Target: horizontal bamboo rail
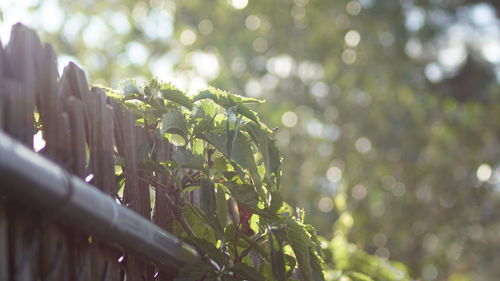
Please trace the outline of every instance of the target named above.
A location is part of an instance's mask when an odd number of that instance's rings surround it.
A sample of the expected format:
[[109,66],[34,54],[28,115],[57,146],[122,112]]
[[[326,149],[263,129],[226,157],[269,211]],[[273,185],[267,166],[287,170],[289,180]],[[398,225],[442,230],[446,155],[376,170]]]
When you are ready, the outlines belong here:
[[111,241],[124,248],[129,249],[147,259],[166,270],[176,270],[185,264],[199,257],[195,250],[136,213],[122,206],[110,197],[76,177],[72,176],[52,162],[38,155],[0,131],[0,192],[17,202],[24,207],[39,212],[46,212],[61,219],[72,227],[79,228],[95,234],[106,241]]

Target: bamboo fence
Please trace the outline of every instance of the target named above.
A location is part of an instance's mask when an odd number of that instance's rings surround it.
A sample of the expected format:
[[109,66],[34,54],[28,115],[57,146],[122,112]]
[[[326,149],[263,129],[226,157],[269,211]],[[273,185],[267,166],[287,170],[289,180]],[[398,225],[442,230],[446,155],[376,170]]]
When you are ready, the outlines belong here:
[[[12,29],[10,41],[4,48],[0,41],[0,280],[93,280],[171,280],[182,265],[198,256],[195,252],[167,232],[173,221],[173,215],[161,190],[154,190],[139,178],[156,177],[156,181],[166,186],[172,185],[167,178],[141,169],[138,165],[137,147],[154,137],[142,128],[135,125],[132,114],[108,98],[100,88],[89,88],[85,74],[76,64],[70,63],[59,77],[56,56],[51,46],[41,42],[34,31],[17,23]],[[118,185],[114,166],[119,157],[124,163],[125,184],[122,202],[117,202]],[[158,161],[169,160],[173,147],[165,140],[155,139],[160,151],[155,157]],[[34,135],[41,130],[46,146],[35,154],[33,148]]]

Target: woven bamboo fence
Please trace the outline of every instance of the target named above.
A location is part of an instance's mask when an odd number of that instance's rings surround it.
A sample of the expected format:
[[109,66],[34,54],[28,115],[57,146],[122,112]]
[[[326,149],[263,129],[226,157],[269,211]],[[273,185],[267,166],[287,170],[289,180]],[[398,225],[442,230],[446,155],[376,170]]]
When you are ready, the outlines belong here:
[[[34,135],[42,129],[46,146],[36,154],[49,159],[69,174],[89,183],[85,188],[96,188],[113,201],[117,200],[118,185],[115,173],[115,162],[118,158],[124,161],[125,186],[119,207],[126,206],[142,216],[145,222],[149,221],[167,231],[174,217],[159,189],[154,190],[139,178],[152,177],[167,187],[171,184],[167,178],[151,174],[139,167],[136,149],[144,142],[156,138],[143,129],[135,125],[132,114],[107,98],[100,88],[89,88],[85,74],[77,65],[70,63],[59,77],[56,56],[50,45],[41,43],[35,32],[19,23],[13,27],[9,43],[4,47],[0,44],[0,131],[32,151]],[[15,197],[3,194],[9,185],[11,191],[21,187],[0,179],[0,281],[11,280],[171,280],[180,264],[160,264],[137,252],[129,249],[129,245],[110,240],[86,227],[87,223],[80,222],[67,223],[58,218],[63,210],[41,210],[30,206],[37,202],[30,193]],[[173,147],[165,140],[156,139],[156,144],[160,147],[157,160],[169,160]],[[7,172],[0,170],[0,178],[8,178]],[[16,159],[3,159],[6,164]],[[37,176],[39,180],[43,182],[44,175]],[[153,205],[150,198],[155,198]]]

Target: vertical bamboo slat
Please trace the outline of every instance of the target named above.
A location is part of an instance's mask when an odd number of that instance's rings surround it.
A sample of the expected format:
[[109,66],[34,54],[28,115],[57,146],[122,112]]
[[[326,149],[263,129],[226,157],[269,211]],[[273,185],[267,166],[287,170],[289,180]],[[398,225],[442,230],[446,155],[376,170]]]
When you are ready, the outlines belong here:
[[5,112],[6,96],[7,96],[6,92],[4,88],[4,68],[6,67],[5,60],[5,56],[2,42],[0,39],[0,129],[3,129],[5,125],[5,120],[4,122],[5,116]]
[[76,175],[83,179],[87,176],[86,173],[86,160],[85,131],[85,125],[83,117],[83,107],[81,101],[73,97],[69,97],[67,101],[69,118],[70,119],[71,135],[72,150],[71,151],[72,159],[70,167],[72,172]]
[[114,197],[117,188],[114,176],[115,168],[114,158],[113,121],[113,110],[107,103],[107,98],[102,89],[96,88],[92,88],[91,94],[89,94],[87,107],[88,106],[90,115],[88,120],[90,131],[89,145],[90,155],[90,163],[94,177],[93,183],[104,192]]
[[[139,213],[149,220],[151,219],[151,208],[150,197],[149,184],[144,182],[143,180],[139,180],[138,184],[139,206]],[[148,151],[150,150],[150,145],[148,140],[147,133],[144,129],[136,126],[135,129],[136,135],[136,143],[138,147]],[[143,179],[148,178],[152,178],[152,172],[142,169],[138,169],[138,177]],[[145,159],[137,159],[140,161]],[[141,157],[147,156],[146,154]]]
[[[156,189],[155,194],[155,201],[153,218],[155,223],[170,232],[174,219],[173,212],[168,205],[166,201],[165,192],[169,192],[161,189]],[[157,149],[156,154],[156,161],[166,161],[171,160],[171,145],[166,141],[162,138],[156,136],[156,143]],[[158,182],[166,186],[170,186],[171,182],[166,175],[158,174],[156,175]]]
[[9,267],[8,234],[8,225],[5,201],[0,197],[0,280],[9,280]]
[[41,48],[41,44],[36,34],[33,30],[27,28],[20,24],[15,24],[12,29],[10,40],[5,50],[6,56],[6,65],[12,78],[21,84],[14,98],[17,104],[14,110],[17,110],[12,115],[16,117],[16,121],[12,121],[17,128],[15,137],[29,147],[33,147],[34,121],[35,92],[36,80],[36,67],[34,57],[37,49]]

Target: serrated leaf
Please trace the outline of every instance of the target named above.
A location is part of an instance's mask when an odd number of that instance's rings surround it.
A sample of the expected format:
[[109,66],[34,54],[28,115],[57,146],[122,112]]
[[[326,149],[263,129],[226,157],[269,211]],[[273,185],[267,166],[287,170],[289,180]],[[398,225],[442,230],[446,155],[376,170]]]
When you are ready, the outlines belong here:
[[241,103],[237,105],[237,112],[242,115],[258,124],[260,124],[260,120],[257,115],[257,113],[244,104]]
[[231,105],[226,102],[228,98],[234,102],[249,103],[263,103],[264,101],[252,98],[245,97],[229,93],[229,92],[225,91],[212,87],[208,87],[207,89],[200,91],[200,93],[195,96],[193,100],[196,101],[204,99],[210,99],[222,106],[233,106],[234,104]]
[[214,102],[210,101],[203,101],[205,102],[196,103],[193,108],[192,113],[192,117],[195,118],[208,119],[212,119],[218,112],[220,108]]
[[259,272],[253,268],[244,263],[237,263],[232,266],[231,269],[233,272],[251,281],[265,281],[265,279],[263,275]]
[[[216,129],[200,135],[200,137],[211,144],[219,150],[227,158],[234,161],[244,169],[248,169],[253,166],[255,166],[255,161],[253,157],[253,152],[250,146],[250,139],[241,132],[237,132],[234,139],[231,153],[228,152],[226,147],[227,141],[227,134],[225,130],[221,129]],[[230,131],[229,133],[234,135],[234,131]]]
[[174,109],[169,109],[166,113],[162,115],[162,118],[160,126],[160,132],[162,135],[166,133],[177,134],[181,136],[185,139],[187,138],[188,130],[188,126],[186,118],[182,112],[178,110]]
[[164,98],[175,103],[183,106],[191,110],[193,108],[193,104],[190,98],[184,94],[184,93],[174,86],[166,83],[161,85],[160,92],[162,93],[163,97]]
[[198,135],[206,132],[211,130],[213,127],[213,123],[211,119],[201,119],[196,122],[195,123],[193,127],[193,134],[194,136],[198,136]]
[[193,101],[197,101],[205,99],[209,99],[226,109],[228,109],[232,107],[236,107],[236,111],[247,118],[257,123],[260,122],[258,117],[256,113],[244,104],[249,103],[255,102],[259,103],[264,102],[256,99],[248,98],[237,95],[232,94],[212,87],[208,87],[210,88],[200,91],[193,99]]
[[287,233],[289,240],[291,246],[297,259],[302,278],[306,281],[325,281],[321,266],[321,260],[313,249],[314,244],[311,240],[310,236],[304,225],[292,219],[287,219]]
[[[227,159],[232,160],[242,168],[248,169],[259,194],[262,199],[265,199],[265,192],[262,187],[260,175],[257,168],[251,147],[250,141],[251,141],[247,134],[240,131],[236,133],[233,131],[229,131],[229,134],[235,134],[236,136],[233,141],[232,150],[232,154],[228,154],[226,145],[228,140],[226,130],[222,129],[216,129],[200,135],[198,136],[216,147]],[[236,167],[235,170],[239,171]]]
[[218,109],[216,104],[212,102],[207,101],[205,102],[196,104],[193,109],[191,113],[191,118],[194,122],[193,131],[193,135],[195,136],[201,133],[206,132],[210,130],[214,127],[214,119],[217,115],[217,111]]
[[215,88],[210,87],[206,89],[199,92],[198,94],[193,97],[193,100],[194,102],[205,99],[210,99],[217,104],[224,106],[224,105],[219,104],[219,100],[221,96],[224,96],[220,93],[223,92]]

